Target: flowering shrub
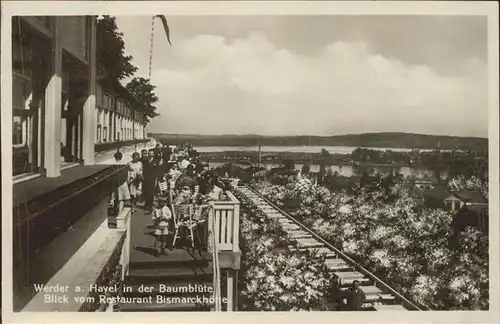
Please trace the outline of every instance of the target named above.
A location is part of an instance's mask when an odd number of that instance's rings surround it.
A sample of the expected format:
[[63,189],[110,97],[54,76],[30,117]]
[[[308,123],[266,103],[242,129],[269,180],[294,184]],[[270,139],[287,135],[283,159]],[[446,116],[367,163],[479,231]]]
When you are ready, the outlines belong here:
[[460,175],[451,179],[448,183],[448,189],[452,191],[457,191],[464,190],[481,192],[486,199],[488,196],[488,182],[480,179],[474,176],[466,176]]
[[[308,183],[292,183],[286,186],[274,186],[264,182],[252,184],[269,199],[280,205],[285,205],[289,201],[295,201],[296,208],[290,213],[326,239],[375,273],[387,280],[393,287],[417,302],[432,309],[488,309],[488,239],[475,229],[469,228],[457,238],[453,238],[451,229],[452,215],[444,210],[434,209],[420,210],[411,196],[407,187],[397,184],[385,189],[368,190],[358,187],[351,190],[338,193],[331,193],[324,188]],[[454,183],[459,188],[473,189],[488,188],[477,179],[458,178]]]
[[241,233],[244,243],[242,248],[243,256],[243,286],[241,290],[242,310],[279,311],[319,310],[323,308],[325,298],[330,288],[331,276],[327,270],[323,256],[312,253],[300,253],[280,250],[280,247],[287,247],[290,242],[281,233],[278,223],[265,218],[263,213],[249,200],[242,195],[238,195],[243,207]]

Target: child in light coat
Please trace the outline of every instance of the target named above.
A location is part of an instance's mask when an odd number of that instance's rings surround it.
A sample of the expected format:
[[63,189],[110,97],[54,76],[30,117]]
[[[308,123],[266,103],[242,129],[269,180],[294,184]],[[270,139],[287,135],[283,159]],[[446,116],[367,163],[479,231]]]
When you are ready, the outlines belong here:
[[156,257],[160,254],[166,254],[165,250],[167,246],[167,237],[169,233],[169,224],[172,217],[172,213],[166,203],[166,199],[160,196],[157,202],[157,207],[153,211],[152,215],[152,219],[154,223],[154,231],[155,239],[154,246]]

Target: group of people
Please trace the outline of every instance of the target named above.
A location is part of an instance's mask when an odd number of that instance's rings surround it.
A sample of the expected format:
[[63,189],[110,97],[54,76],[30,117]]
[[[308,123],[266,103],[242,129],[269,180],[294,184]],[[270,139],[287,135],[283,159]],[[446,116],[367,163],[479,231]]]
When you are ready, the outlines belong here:
[[[172,224],[172,209],[174,205],[185,204],[195,204],[199,200],[222,200],[223,192],[217,176],[209,170],[209,165],[203,162],[191,145],[183,145],[176,147],[157,145],[153,148],[132,153],[132,161],[127,163],[128,171],[128,179],[118,190],[118,201],[123,207],[123,202],[129,200],[132,214],[136,212],[138,202],[143,202],[146,214],[152,214],[152,218],[155,228],[155,250],[159,253],[165,253],[167,235]],[[119,163],[123,156],[118,150],[114,158]]]

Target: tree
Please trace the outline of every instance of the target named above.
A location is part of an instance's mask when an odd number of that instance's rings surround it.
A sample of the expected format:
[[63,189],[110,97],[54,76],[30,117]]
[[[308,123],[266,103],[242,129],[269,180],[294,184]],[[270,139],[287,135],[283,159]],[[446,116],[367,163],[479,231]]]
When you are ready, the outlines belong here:
[[283,162],[283,166],[286,171],[293,171],[295,168],[295,164],[293,160],[289,159],[285,159]]
[[322,158],[326,159],[331,157],[331,154],[324,148],[322,148],[320,154],[321,158]]
[[143,111],[146,116],[146,121],[148,122],[159,115],[156,110],[158,110],[154,104],[158,102],[158,98],[154,92],[156,86],[152,85],[148,79],[140,77],[135,77],[128,83],[126,87],[129,92],[143,105]]
[[319,162],[320,168],[319,172],[320,182],[323,182],[326,172],[326,164],[330,161],[331,157],[331,154],[324,148],[322,148],[320,153],[320,157]]
[[123,34],[118,31],[115,17],[105,16],[102,20],[100,20],[97,26],[97,58],[98,64],[104,68],[111,79],[120,81],[125,78],[133,76],[138,69],[138,68],[131,63],[133,57],[129,55],[125,55],[125,44],[123,38]]

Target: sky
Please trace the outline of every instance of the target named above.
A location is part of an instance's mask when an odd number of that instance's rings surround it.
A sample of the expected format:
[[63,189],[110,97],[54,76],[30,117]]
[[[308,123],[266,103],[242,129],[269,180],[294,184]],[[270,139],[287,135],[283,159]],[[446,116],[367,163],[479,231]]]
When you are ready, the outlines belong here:
[[[478,16],[167,16],[173,46],[168,45],[160,20],[155,23],[151,82],[157,86],[159,117],[149,124],[148,132],[189,134],[335,135],[374,132],[407,132],[427,134],[488,137],[487,69],[487,18]],[[133,62],[139,69],[137,76],[148,77],[151,25],[151,16],[117,16],[118,29],[124,34],[126,52],[133,56]]]

